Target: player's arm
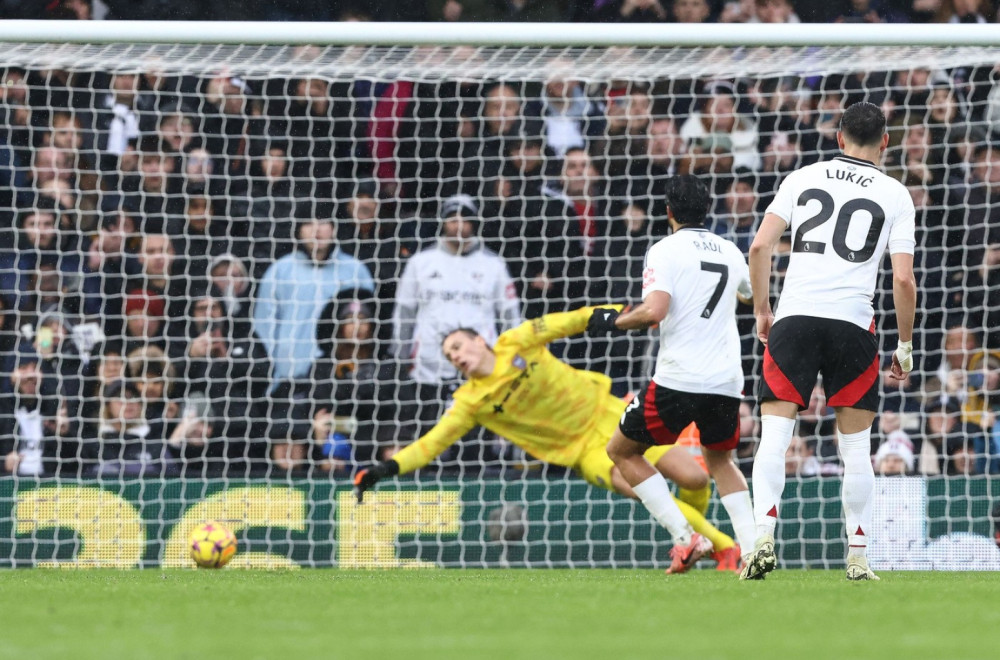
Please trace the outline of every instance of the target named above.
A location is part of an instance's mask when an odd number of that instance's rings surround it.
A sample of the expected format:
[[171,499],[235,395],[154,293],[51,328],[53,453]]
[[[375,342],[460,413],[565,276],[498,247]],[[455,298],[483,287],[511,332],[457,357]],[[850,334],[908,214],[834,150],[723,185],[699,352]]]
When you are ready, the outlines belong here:
[[891,376],[900,380],[913,369],[912,348],[913,328],[917,297],[916,283],[913,268],[913,254],[899,252],[891,255],[893,279],[893,296],[899,339],[897,348],[892,357]]
[[363,498],[364,492],[371,488],[381,479],[414,471],[428,464],[463,436],[475,426],[473,414],[467,405],[456,400],[452,406],[433,428],[415,442],[402,449],[391,459],[377,463],[356,473],[354,481],[354,490],[359,503]]
[[640,305],[617,316],[614,322],[614,327],[621,330],[647,329],[663,321],[667,314],[669,309],[671,298],[670,294],[664,291],[654,290],[648,294]]
[[765,345],[774,319],[769,296],[773,252],[787,226],[786,220],[773,213],[766,213],[750,247],[749,260],[751,290],[758,293],[753,298],[758,337]]
[[611,304],[598,307],[585,307],[569,312],[552,313],[527,321],[504,333],[504,337],[520,346],[530,346],[543,345],[556,340],[578,334],[589,328],[588,323],[595,312],[603,310],[608,311],[616,316],[624,306],[620,304]]

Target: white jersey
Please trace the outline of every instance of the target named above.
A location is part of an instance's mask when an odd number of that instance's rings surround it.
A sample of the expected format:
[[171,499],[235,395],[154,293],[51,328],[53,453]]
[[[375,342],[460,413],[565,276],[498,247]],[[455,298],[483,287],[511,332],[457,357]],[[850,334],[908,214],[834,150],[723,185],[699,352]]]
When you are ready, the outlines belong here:
[[446,333],[461,327],[476,329],[490,345],[496,340],[499,332],[520,324],[520,306],[515,287],[503,259],[489,250],[476,248],[462,255],[453,254],[438,244],[415,254],[405,266],[397,291],[394,319],[394,333],[399,357],[414,360],[413,378],[420,383],[438,384],[445,380],[457,378],[458,373],[442,354],[441,344]]
[[891,254],[914,252],[914,207],[907,189],[870,162],[842,155],[828,161],[810,165],[790,174],[783,182],[767,211],[783,219],[792,231],[792,250],[774,320],[799,315],[848,321],[867,330],[872,326],[874,315],[872,303],[880,265],[887,246]]
[[660,324],[660,345],[653,379],[658,385],[679,391],[741,397],[744,383],[740,341],[735,314],[737,291],[745,298],[751,298],[749,271],[745,257],[733,243],[704,229],[684,228],[652,245],[647,254],[643,278],[643,300],[653,291],[666,291],[671,297],[667,316]]

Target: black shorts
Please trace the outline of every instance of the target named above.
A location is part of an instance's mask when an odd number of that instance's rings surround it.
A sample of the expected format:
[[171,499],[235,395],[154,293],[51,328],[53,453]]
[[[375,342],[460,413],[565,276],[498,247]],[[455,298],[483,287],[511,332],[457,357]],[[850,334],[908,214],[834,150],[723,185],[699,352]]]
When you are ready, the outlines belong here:
[[701,444],[714,450],[723,451],[735,449],[739,442],[739,413],[740,399],[716,394],[689,393],[662,387],[651,381],[647,389],[635,397],[626,409],[618,427],[626,437],[641,443],[651,445],[673,445],[683,430],[693,422],[697,425]]
[[877,411],[879,403],[878,380],[879,373],[878,346],[873,324],[867,331],[847,321],[804,316],[792,316],[780,320],[772,326],[765,351],[759,401],[764,402],[771,400],[789,401],[803,408],[807,407],[818,376],[822,375],[828,405],[835,407],[846,407]]

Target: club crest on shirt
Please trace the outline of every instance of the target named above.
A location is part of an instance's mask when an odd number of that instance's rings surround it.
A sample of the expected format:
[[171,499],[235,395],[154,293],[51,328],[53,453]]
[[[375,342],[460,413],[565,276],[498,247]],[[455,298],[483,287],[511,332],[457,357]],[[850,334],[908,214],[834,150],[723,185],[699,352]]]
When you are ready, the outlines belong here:
[[519,355],[515,355],[512,361],[512,364],[516,369],[523,370],[526,368],[526,361],[523,357]]

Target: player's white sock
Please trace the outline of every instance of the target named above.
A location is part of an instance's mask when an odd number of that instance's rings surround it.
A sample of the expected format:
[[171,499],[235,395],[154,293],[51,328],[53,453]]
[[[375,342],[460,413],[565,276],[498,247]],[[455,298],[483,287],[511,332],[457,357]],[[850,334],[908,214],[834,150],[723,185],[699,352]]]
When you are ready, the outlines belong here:
[[669,531],[675,543],[685,545],[690,542],[691,535],[693,531],[679,508],[674,501],[669,487],[662,474],[657,473],[632,488],[657,522]]
[[761,415],[761,439],[754,461],[752,473],[753,505],[757,539],[767,534],[773,536],[777,521],[779,507],[785,483],[785,455],[791,443],[796,420],[773,415]]
[[749,490],[743,490],[721,497],[721,501],[729,516],[742,552],[746,554],[752,551],[755,543],[755,520]]
[[871,458],[871,429],[852,434],[841,434],[838,428],[839,449],[845,466],[845,471],[842,486],[842,494],[848,538],[848,556],[866,556],[868,542],[871,529],[875,478]]

